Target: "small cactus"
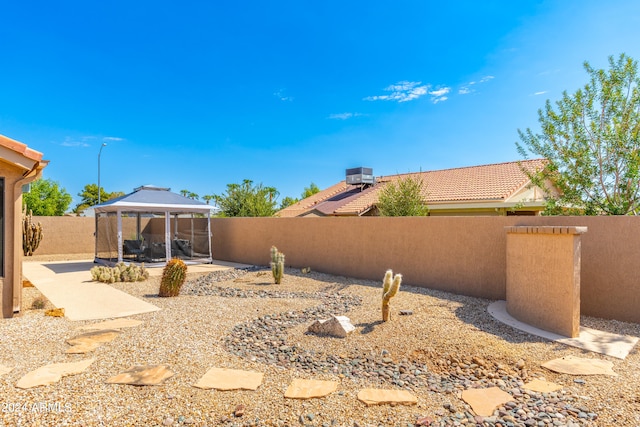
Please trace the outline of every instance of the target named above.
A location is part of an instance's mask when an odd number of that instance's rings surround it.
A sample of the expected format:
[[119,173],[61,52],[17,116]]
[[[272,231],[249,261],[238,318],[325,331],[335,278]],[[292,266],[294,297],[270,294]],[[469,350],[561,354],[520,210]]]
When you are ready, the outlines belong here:
[[279,252],[275,246],[272,246],[270,251],[271,255],[271,263],[270,263],[275,284],[280,284],[281,282],[284,270],[285,256],[283,253]]
[[98,266],[93,267],[90,271],[93,281],[98,281],[106,283],[129,282],[143,281],[149,278],[149,272],[145,269],[144,265],[138,266],[133,264],[117,263],[114,267]]
[[179,295],[180,290],[186,279],[187,267],[185,263],[181,259],[173,258],[166,265],[163,270],[159,292],[159,296],[164,297],[170,297]]
[[390,312],[389,303],[390,299],[396,295],[399,290],[400,285],[402,280],[402,275],[397,273],[394,277],[392,270],[390,269],[386,271],[383,281],[383,287],[382,310],[382,317],[384,322],[388,321],[390,317]]
[[38,247],[42,239],[43,235],[42,226],[40,222],[36,223],[33,223],[32,218],[32,210],[27,215],[26,206],[23,209],[22,227],[23,235],[23,252],[25,256],[32,256],[34,252]]

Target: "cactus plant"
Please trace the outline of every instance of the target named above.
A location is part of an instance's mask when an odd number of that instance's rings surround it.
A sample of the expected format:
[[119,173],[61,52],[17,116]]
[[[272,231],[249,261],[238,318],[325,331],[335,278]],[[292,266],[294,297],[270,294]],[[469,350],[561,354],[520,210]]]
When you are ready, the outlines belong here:
[[400,285],[402,280],[402,275],[397,273],[394,277],[392,270],[390,269],[386,271],[383,281],[383,287],[382,310],[382,317],[384,322],[388,321],[390,317],[390,312],[389,303],[390,299],[396,295],[399,290]]
[[90,271],[93,281],[98,281],[106,283],[125,282],[131,282],[142,281],[148,279],[149,275],[148,271],[145,269],[144,264],[140,266],[132,264],[126,264],[122,262],[117,264],[113,267],[99,266],[93,267]]
[[270,251],[271,255],[271,263],[270,263],[275,284],[280,284],[281,282],[284,270],[285,255],[277,250],[276,246],[272,246]]
[[179,295],[180,290],[186,279],[187,267],[185,263],[180,258],[172,258],[166,265],[163,270],[159,292],[159,296],[164,297],[170,297]]
[[43,235],[42,226],[40,222],[36,223],[33,223],[32,218],[32,213],[31,209],[27,215],[26,206],[23,209],[22,227],[23,231],[23,251],[25,256],[31,256],[38,247],[42,239]]

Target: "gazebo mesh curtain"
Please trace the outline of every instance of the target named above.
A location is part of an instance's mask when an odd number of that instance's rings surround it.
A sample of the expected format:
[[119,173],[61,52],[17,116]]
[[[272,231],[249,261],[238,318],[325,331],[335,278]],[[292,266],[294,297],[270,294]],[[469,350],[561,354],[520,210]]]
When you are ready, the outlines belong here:
[[[123,261],[152,262],[166,262],[165,213],[150,213],[128,212],[121,212],[123,252]],[[171,250],[171,257],[175,257],[185,260],[195,260],[206,259],[210,257],[209,242],[208,218],[202,214],[186,213],[170,213],[169,229]],[[110,261],[118,261],[118,228],[116,212],[103,212],[96,215],[96,254],[98,258]]]

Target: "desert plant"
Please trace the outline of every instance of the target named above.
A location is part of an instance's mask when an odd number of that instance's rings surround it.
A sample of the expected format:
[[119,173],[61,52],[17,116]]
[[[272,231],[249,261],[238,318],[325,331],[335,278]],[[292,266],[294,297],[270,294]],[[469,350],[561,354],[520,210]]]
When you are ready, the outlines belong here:
[[93,281],[98,281],[106,283],[143,281],[149,278],[149,272],[145,269],[144,265],[139,266],[132,264],[126,264],[122,262],[115,265],[114,267],[100,266],[93,267],[90,271]]
[[392,270],[390,269],[386,271],[383,281],[382,315],[383,321],[388,321],[390,317],[390,312],[389,303],[390,299],[396,295],[399,290],[400,285],[402,280],[402,275],[397,273],[394,277]]
[[186,279],[187,267],[185,263],[180,258],[172,258],[166,265],[163,270],[159,292],[159,296],[164,297],[171,297],[179,295],[180,290]]
[[25,256],[31,256],[38,247],[42,239],[43,235],[42,226],[40,222],[34,223],[32,219],[32,210],[27,215],[26,206],[23,209],[22,227],[23,231],[23,251]]
[[277,250],[276,246],[272,246],[270,251],[271,255],[271,263],[270,263],[275,284],[280,284],[281,282],[284,270],[285,255]]
[[41,296],[37,296],[32,302],[31,307],[33,309],[44,309],[47,301],[45,297]]

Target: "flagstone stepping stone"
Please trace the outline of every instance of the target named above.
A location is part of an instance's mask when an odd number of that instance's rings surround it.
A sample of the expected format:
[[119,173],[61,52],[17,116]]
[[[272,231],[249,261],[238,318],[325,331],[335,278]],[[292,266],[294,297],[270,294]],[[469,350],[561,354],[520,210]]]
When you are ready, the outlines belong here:
[[48,385],[59,381],[62,377],[77,374],[82,372],[88,368],[93,363],[95,359],[91,358],[77,362],[63,363],[57,363],[46,365],[28,373],[17,382],[16,387],[24,389],[35,387],[43,385]]
[[613,362],[597,359],[580,358],[572,356],[566,356],[561,358],[556,359],[543,363],[541,366],[555,372],[573,375],[604,375],[617,376],[618,374],[613,371]]
[[67,350],[66,353],[71,354],[86,353],[94,350],[102,344],[111,341],[121,333],[121,331],[113,329],[108,329],[104,330],[101,330],[85,333],[69,339],[65,342],[73,346]]
[[557,391],[563,388],[563,386],[555,383],[542,380],[538,379],[533,380],[524,384],[523,388],[533,391],[538,392],[545,393]]
[[110,378],[105,382],[113,384],[142,385],[140,386],[153,385],[158,385],[175,374],[165,365],[155,365],[141,366],[137,365],[132,367],[122,373]]
[[417,404],[417,398],[409,392],[405,390],[379,389],[363,389],[358,392],[357,398],[368,406],[386,404],[392,404],[413,405]]
[[110,320],[99,323],[90,324],[79,327],[77,330],[96,330],[117,329],[134,327],[139,325],[143,323],[142,321],[138,320],[123,318],[118,319]]
[[220,368],[211,368],[202,376],[194,386],[203,389],[232,390],[242,389],[247,390],[256,390],[262,383],[264,374],[259,372]]
[[469,404],[474,412],[479,416],[490,417],[498,406],[502,405],[515,399],[511,395],[503,391],[498,387],[490,387],[492,388],[476,389],[468,389],[463,391],[461,397],[465,402]]
[[306,399],[324,397],[336,391],[337,390],[338,382],[334,381],[312,380],[300,379],[293,379],[291,383],[288,387],[285,393],[285,398]]
[[7,366],[3,365],[0,364],[0,376],[10,372],[13,368],[11,368]]

